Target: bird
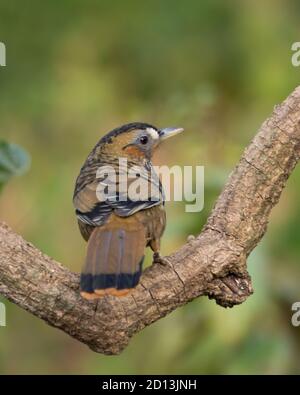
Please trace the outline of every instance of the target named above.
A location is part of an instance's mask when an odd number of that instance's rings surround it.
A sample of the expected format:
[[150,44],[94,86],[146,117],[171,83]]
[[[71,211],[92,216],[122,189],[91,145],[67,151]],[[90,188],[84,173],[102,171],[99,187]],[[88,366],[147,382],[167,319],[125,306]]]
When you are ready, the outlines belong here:
[[[160,254],[160,241],[166,226],[165,199],[164,191],[160,179],[154,170],[152,162],[152,155],[161,142],[183,131],[183,128],[173,127],[159,129],[151,124],[140,122],[133,122],[121,126],[112,130],[102,137],[89,154],[82,167],[76,180],[73,198],[73,202],[80,232],[82,236],[87,242],[87,252],[80,278],[80,293],[83,298],[89,300],[97,299],[108,295],[118,297],[126,296],[136,287],[140,280],[146,247],[150,247],[153,252],[153,263],[165,263],[164,259]],[[129,191],[134,190],[137,194],[142,185],[144,192],[132,197]],[[140,182],[139,187],[135,190],[133,182]]]

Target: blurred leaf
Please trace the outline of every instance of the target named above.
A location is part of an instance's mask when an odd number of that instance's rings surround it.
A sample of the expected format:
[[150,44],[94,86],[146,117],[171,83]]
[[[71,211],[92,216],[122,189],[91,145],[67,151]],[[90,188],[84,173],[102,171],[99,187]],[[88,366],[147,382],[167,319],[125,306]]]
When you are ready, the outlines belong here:
[[4,184],[8,182],[11,177],[15,176],[20,175],[27,171],[29,167],[30,162],[30,158],[27,152],[22,148],[16,144],[8,143],[4,141],[0,141],[0,190],[3,188]]

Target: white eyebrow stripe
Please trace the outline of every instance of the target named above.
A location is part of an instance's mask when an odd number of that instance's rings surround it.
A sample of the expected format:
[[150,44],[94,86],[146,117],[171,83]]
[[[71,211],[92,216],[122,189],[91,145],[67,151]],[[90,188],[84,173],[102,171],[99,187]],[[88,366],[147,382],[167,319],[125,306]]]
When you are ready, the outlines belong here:
[[159,138],[159,134],[158,133],[155,129],[151,128],[147,128],[146,130],[151,136],[154,140]]

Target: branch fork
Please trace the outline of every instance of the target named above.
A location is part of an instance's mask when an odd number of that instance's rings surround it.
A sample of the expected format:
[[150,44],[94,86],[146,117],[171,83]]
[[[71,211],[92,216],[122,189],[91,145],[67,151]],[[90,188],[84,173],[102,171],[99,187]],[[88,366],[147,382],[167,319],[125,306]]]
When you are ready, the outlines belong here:
[[170,265],[154,265],[144,271],[139,286],[129,295],[120,299],[110,296],[94,301],[86,301],[79,296],[79,276],[44,254],[10,229],[5,223],[0,222],[0,293],[8,299],[53,326],[62,330],[78,340],[88,345],[94,351],[106,354],[118,354],[127,346],[132,336],[147,326],[170,313],[179,307],[200,296],[207,296],[223,307],[230,307],[244,302],[253,292],[251,279],[247,271],[247,258],[266,232],[269,216],[272,208],[278,201],[288,178],[299,160],[300,154],[300,86],[282,104],[275,107],[272,115],[263,124],[231,174],[203,230],[196,238],[192,238],[177,251],[165,258]]

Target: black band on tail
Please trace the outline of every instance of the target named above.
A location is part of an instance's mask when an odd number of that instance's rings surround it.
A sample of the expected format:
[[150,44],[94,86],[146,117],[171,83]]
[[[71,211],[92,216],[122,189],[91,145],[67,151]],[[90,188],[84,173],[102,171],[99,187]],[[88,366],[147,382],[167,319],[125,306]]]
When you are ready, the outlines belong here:
[[134,273],[102,274],[97,274],[97,275],[82,273],[80,281],[80,288],[82,292],[92,293],[96,290],[98,290],[110,288],[114,288],[118,290],[129,289],[134,288],[138,284],[142,271],[142,265],[144,258],[144,256],[139,264],[139,270]]

